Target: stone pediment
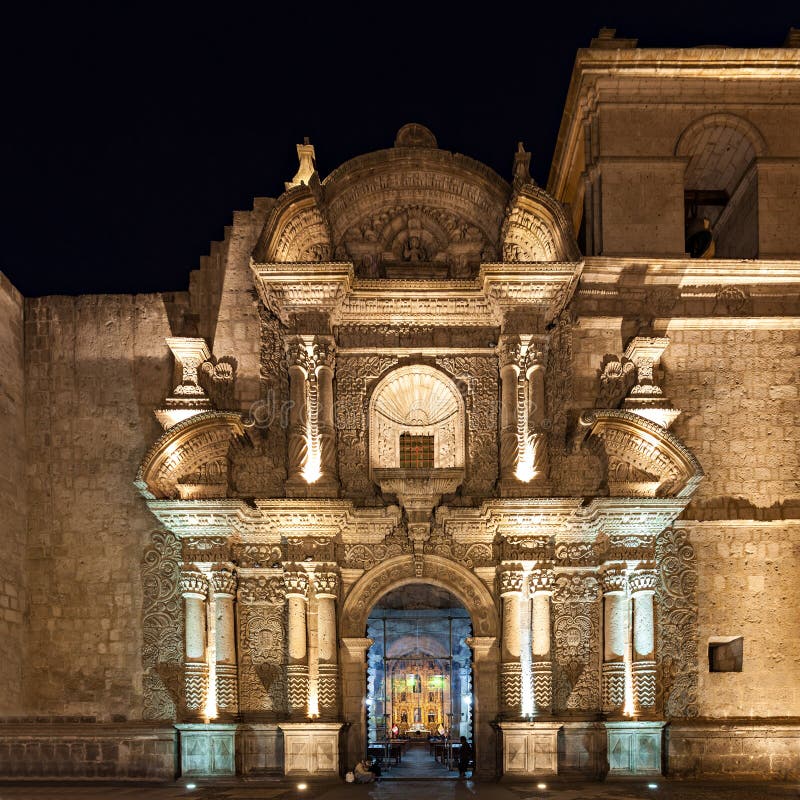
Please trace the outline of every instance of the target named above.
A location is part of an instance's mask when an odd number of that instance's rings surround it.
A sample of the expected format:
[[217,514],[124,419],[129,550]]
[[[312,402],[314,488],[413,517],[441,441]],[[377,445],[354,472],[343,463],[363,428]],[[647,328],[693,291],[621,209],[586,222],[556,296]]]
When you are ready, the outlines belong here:
[[135,484],[147,499],[196,499],[225,498],[228,492],[228,455],[231,444],[236,440],[245,440],[246,436],[240,413],[211,411],[196,415],[172,427],[159,438],[150,449],[140,465]]
[[612,496],[629,497],[664,497],[689,498],[703,476],[702,468],[694,455],[678,438],[663,427],[637,414],[620,410],[598,410],[584,413],[579,422],[585,430],[588,444],[607,459],[607,477],[609,490]]

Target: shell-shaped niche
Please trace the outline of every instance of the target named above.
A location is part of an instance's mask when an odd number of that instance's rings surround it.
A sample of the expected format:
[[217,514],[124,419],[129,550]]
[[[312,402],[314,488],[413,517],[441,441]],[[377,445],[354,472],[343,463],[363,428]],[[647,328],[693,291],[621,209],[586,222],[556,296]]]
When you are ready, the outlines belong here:
[[462,397],[454,383],[442,371],[423,365],[413,365],[395,370],[385,377],[374,390],[370,405],[370,468],[394,468],[400,466],[399,451],[400,436],[404,433],[434,437],[434,467],[460,467],[464,465],[464,406]]

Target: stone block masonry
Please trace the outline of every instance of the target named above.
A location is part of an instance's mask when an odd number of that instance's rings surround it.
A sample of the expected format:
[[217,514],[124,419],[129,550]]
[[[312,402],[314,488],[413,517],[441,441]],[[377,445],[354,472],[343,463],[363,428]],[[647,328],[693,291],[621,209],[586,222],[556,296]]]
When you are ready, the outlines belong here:
[[26,610],[25,550],[26,536],[26,500],[25,483],[19,479],[25,472],[24,350],[23,345],[23,298],[0,272],[0,362],[3,366],[0,372],[0,665],[0,713],[18,713],[22,708],[23,679],[25,651],[24,615]]

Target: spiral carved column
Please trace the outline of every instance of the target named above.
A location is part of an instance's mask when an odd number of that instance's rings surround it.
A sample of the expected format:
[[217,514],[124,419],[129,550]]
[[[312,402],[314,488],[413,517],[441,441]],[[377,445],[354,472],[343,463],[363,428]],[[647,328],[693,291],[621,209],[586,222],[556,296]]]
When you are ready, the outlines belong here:
[[334,414],[334,399],[333,382],[335,362],[335,345],[333,337],[315,337],[313,350],[317,389],[317,426],[320,454],[320,483],[333,486],[338,488]]
[[501,658],[501,693],[502,713],[509,718],[522,716],[522,677],[521,648],[522,642],[520,620],[524,574],[517,569],[500,572],[500,591],[503,607],[503,620]]
[[198,571],[184,570],[180,578],[180,585],[185,611],[184,664],[184,698],[186,711],[190,717],[201,718],[206,704],[208,685],[208,667],[206,661],[206,600],[208,588],[205,576]]
[[630,579],[630,587],[633,604],[633,663],[632,667],[634,700],[637,709],[645,713],[654,711],[656,699],[656,672],[655,655],[654,596],[656,585],[656,574],[654,570],[639,570]]
[[306,719],[308,704],[309,671],[308,662],[306,608],[307,600],[308,578],[305,572],[286,572],[284,576],[288,609],[288,642],[287,687],[290,716],[294,719]]
[[234,604],[237,582],[235,574],[231,570],[223,569],[212,573],[216,621],[215,637],[216,641],[216,698],[218,714],[224,719],[234,717],[238,712],[238,688]]
[[320,717],[324,719],[335,719],[338,715],[338,698],[337,694],[338,680],[336,620],[337,573],[318,573],[314,575],[314,586],[318,603],[318,701]]
[[517,362],[519,355],[519,347],[512,341],[508,341],[503,338],[498,349],[501,385],[500,455],[500,478],[504,481],[514,481],[519,455],[518,422],[517,404],[518,400],[517,391],[519,368]]
[[603,709],[608,712],[621,709],[625,701],[625,655],[627,647],[628,627],[628,607],[626,577],[622,568],[610,567],[601,575],[604,603],[604,655],[602,669],[602,699]]
[[552,706],[551,608],[551,600],[554,583],[554,574],[552,570],[539,568],[533,571],[530,577],[530,591],[532,595],[532,663],[534,700],[535,708],[538,713],[550,713]]
[[288,463],[287,484],[304,484],[303,471],[306,464],[308,448],[307,425],[307,378],[309,367],[307,351],[302,337],[294,337],[287,342],[287,356],[289,379],[289,392],[290,398],[288,428]]

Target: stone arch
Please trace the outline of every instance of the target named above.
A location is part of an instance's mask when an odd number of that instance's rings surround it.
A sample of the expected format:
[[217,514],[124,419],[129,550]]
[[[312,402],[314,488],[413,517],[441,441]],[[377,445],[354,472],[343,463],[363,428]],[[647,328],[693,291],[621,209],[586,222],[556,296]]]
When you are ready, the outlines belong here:
[[421,558],[421,574],[417,569],[418,563],[410,554],[391,558],[364,574],[351,588],[342,606],[340,631],[343,637],[363,637],[371,610],[381,597],[391,590],[407,585],[421,582],[434,584],[451,592],[462,604],[469,614],[472,622],[474,637],[499,637],[499,613],[494,599],[485,584],[470,571],[452,560],[438,556],[426,555]]
[[452,379],[442,371],[430,366],[417,364],[396,368],[383,377],[374,388],[369,403],[369,456],[370,472],[375,468],[399,468],[399,435],[403,433],[434,436],[435,467],[447,468],[465,466],[465,409],[463,397]]
[[737,132],[749,141],[756,156],[761,157],[767,155],[767,146],[766,141],[758,128],[748,120],[740,116],[728,113],[712,113],[696,119],[683,130],[676,141],[675,150],[675,156],[690,156],[695,150],[698,143],[708,131],[721,128],[729,128]]

